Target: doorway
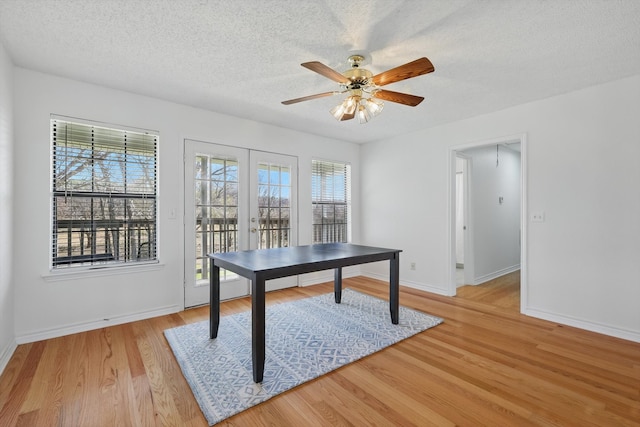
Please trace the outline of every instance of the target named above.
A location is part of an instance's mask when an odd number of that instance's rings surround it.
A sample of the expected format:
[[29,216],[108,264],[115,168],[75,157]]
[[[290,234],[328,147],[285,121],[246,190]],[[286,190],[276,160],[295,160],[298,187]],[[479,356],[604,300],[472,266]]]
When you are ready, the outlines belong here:
[[473,280],[473,255],[471,237],[470,233],[467,233],[467,225],[470,221],[468,207],[469,209],[469,186],[468,181],[470,166],[470,158],[461,151],[456,151],[455,199],[455,231],[456,235],[455,248],[456,280],[456,288],[468,284],[472,284]]
[[[184,152],[185,166],[185,220],[185,269],[185,308],[209,303],[209,254],[213,253],[292,246],[297,245],[297,157],[192,140],[185,140]],[[250,285],[248,280],[222,268],[220,274],[220,299],[229,299],[249,295]],[[298,285],[296,276],[266,282],[267,291]]]
[[526,201],[527,197],[526,174],[526,134],[450,147],[450,263],[449,295],[456,295],[457,287],[461,284],[460,275],[464,275],[464,284],[473,285],[484,283],[515,271],[520,271],[521,307],[525,307],[526,289]]

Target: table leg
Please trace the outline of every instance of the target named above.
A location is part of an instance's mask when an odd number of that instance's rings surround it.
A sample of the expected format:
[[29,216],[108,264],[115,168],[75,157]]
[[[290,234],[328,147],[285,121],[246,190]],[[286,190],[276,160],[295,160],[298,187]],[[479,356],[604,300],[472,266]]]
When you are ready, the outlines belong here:
[[220,319],[220,290],[219,267],[214,265],[214,260],[210,258],[210,338],[212,339],[217,337]]
[[337,267],[339,268],[335,268],[334,277],[334,289],[335,303],[341,303],[342,287],[342,267]]
[[254,275],[252,279],[252,348],[253,376],[254,382],[258,383],[262,382],[263,378],[265,361],[265,279]]
[[390,260],[390,308],[392,324],[399,324],[399,253],[395,253]]

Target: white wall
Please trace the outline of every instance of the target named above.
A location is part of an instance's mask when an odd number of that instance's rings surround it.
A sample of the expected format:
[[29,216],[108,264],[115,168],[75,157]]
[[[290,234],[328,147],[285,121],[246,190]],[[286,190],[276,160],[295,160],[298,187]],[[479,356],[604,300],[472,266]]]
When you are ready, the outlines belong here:
[[[359,146],[200,110],[180,105],[12,67],[5,53],[0,53],[0,124],[1,174],[12,168],[4,151],[13,150],[14,189],[2,179],[0,193],[15,200],[0,206],[0,224],[3,240],[12,227],[24,235],[11,246],[1,243],[0,250],[9,252],[0,276],[0,346],[13,339],[11,319],[15,319],[15,339],[24,342],[182,309],[183,275],[182,218],[168,219],[167,211],[182,207],[182,139],[189,138],[298,155],[300,167],[300,244],[310,243],[310,190],[304,188],[312,157],[348,161],[353,164],[354,212],[355,223],[353,241],[401,249],[401,283],[446,294],[449,280],[449,151],[451,146],[527,132],[528,148],[528,211],[545,211],[545,223],[528,223],[528,266],[524,313],[640,341],[640,243],[640,194],[638,190],[640,147],[640,75],[630,78],[399,137]],[[49,255],[49,117],[51,113],[157,130],[160,134],[160,211],[159,240],[162,265],[156,270],[54,281],[46,281]],[[387,262],[364,266],[367,275],[387,277]],[[14,113],[6,95],[14,80]],[[416,271],[409,270],[409,262],[416,262]]]
[[[524,313],[640,342],[640,189],[640,119],[640,75],[489,114],[366,145],[362,149],[362,231],[366,243],[403,249],[401,257],[401,283],[444,294],[448,291],[450,238],[448,233],[449,149],[454,146],[506,136],[527,133],[526,171],[528,184],[527,219],[531,212],[545,211],[546,221],[541,223],[527,223],[527,264]],[[365,266],[364,273],[374,276],[386,276],[385,266],[379,263]],[[416,271],[408,269],[409,262],[416,262]]]
[[13,192],[13,104],[13,65],[8,55],[0,42],[0,374],[16,348],[14,329],[14,313],[13,258],[12,208]]
[[[14,257],[16,292],[15,329],[18,342],[25,342],[181,310],[183,306],[183,236],[182,217],[168,219],[169,210],[183,211],[183,140],[187,138],[288,154],[299,157],[299,244],[309,244],[311,239],[311,161],[313,157],[351,162],[354,170],[353,190],[356,195],[359,189],[359,145],[328,139],[141,96],[22,69],[15,68],[15,227],[17,231]],[[115,275],[99,275],[102,270],[85,277],[64,277],[60,280],[47,280],[50,242],[49,196],[50,158],[49,117],[51,113],[160,131],[159,160],[159,252],[161,264],[157,269],[128,271]],[[359,216],[358,200],[353,200],[354,218]],[[353,231],[355,242],[360,238],[357,222]]]
[[[472,223],[466,232],[473,233],[473,262],[474,284],[479,284],[520,268],[520,191],[520,153],[502,146],[496,150],[495,144],[471,149],[467,149],[462,152],[469,157],[470,165],[469,202],[472,215]],[[504,199],[499,204],[499,197]]]

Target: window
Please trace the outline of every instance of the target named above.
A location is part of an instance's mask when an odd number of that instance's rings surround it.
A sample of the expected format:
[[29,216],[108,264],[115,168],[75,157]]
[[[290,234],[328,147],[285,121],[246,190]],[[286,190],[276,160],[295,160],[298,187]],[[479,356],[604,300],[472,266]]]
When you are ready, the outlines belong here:
[[158,135],[151,132],[101,126],[93,124],[73,122],[58,118],[51,118],[52,159],[52,267],[56,269],[78,266],[88,266],[118,264],[156,260],[157,196],[157,151]]
[[312,160],[312,181],[313,243],[347,242],[349,238],[350,206],[350,165],[343,163]]

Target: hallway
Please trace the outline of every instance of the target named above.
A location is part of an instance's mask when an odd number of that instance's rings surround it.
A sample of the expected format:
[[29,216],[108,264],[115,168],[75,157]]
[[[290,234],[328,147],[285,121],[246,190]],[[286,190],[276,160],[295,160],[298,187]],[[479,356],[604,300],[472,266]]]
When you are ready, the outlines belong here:
[[509,312],[520,313],[520,270],[518,270],[479,285],[464,285],[457,288],[457,298],[474,301],[491,305]]

